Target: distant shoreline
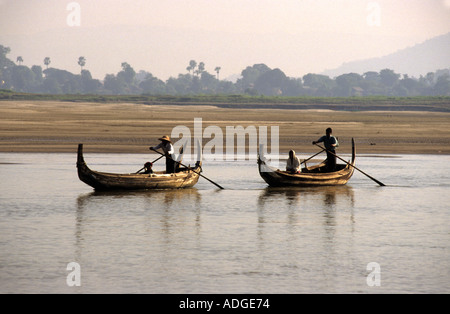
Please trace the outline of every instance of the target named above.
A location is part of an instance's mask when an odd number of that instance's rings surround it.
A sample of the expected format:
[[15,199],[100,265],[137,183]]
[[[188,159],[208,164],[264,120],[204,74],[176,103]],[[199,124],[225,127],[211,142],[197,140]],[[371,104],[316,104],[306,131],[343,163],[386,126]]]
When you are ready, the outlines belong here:
[[404,97],[376,96],[344,97],[313,97],[309,96],[299,97],[267,96],[232,95],[194,95],[178,96],[162,95],[158,96],[148,95],[60,95],[20,93],[7,90],[0,90],[0,101],[12,101],[16,100],[31,101],[83,102],[98,103],[129,103],[153,105],[200,106],[215,106],[220,108],[241,109],[278,109],[301,110],[324,110],[347,111],[414,111],[437,112],[450,112],[450,96],[426,96]]
[[[267,126],[269,139],[272,126],[279,126],[279,151],[283,155],[293,148],[299,154],[315,153],[318,149],[310,143],[323,135],[326,127],[332,127],[341,144],[339,151],[342,155],[349,153],[351,148],[351,137],[355,138],[357,154],[427,154],[450,155],[450,134],[447,129],[450,124],[450,112],[385,110],[353,111],[322,109],[311,109],[310,105],[298,104],[285,104],[282,110],[275,104],[250,104],[231,106],[226,104],[206,102],[185,104],[171,103],[161,101],[147,102],[113,102],[110,98],[111,102],[94,102],[42,100],[0,100],[0,152],[65,152],[76,153],[77,143],[85,143],[85,152],[108,153],[137,153],[150,154],[148,147],[158,143],[158,138],[165,134],[170,135],[175,126],[186,126],[194,136],[194,118],[202,118],[203,130],[209,126],[216,126],[225,132],[227,126],[256,126]],[[450,101],[446,103],[442,99],[434,101],[433,106],[450,107]],[[204,145],[210,141],[211,137],[204,137]],[[410,105],[418,99],[409,99]],[[252,106],[261,106],[257,110]]]
[[369,105],[354,105],[336,104],[332,103],[328,104],[283,104],[278,103],[270,104],[260,104],[256,103],[238,104],[208,103],[202,104],[167,103],[164,105],[179,105],[190,106],[188,105],[197,106],[215,106],[219,108],[236,109],[256,109],[299,110],[319,110],[342,111],[356,112],[359,111],[384,111],[388,112],[390,111],[397,112],[395,111],[432,112],[437,112],[450,113],[450,108],[430,106],[424,105],[401,105],[391,104]]

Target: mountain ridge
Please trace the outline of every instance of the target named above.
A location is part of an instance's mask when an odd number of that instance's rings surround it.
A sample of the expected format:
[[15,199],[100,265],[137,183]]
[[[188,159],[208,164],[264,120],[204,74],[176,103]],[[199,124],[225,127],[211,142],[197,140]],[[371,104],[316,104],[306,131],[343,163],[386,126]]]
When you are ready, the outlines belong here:
[[434,37],[423,42],[410,47],[405,48],[381,57],[353,61],[344,63],[340,66],[334,69],[328,69],[320,73],[331,77],[335,77],[343,74],[352,73],[364,74],[365,72],[374,71],[378,72],[384,69],[389,69],[393,70],[397,73],[404,74],[411,76],[418,77],[421,75],[425,76],[427,73],[446,68],[450,68],[450,31],[449,33]]

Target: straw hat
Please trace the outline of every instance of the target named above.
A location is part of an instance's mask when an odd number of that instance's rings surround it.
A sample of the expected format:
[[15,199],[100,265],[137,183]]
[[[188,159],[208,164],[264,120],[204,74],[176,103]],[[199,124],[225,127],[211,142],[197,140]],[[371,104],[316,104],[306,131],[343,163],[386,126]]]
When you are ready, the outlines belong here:
[[169,136],[165,135],[164,136],[158,139],[158,140],[162,141],[166,141],[170,143],[172,143],[172,142]]

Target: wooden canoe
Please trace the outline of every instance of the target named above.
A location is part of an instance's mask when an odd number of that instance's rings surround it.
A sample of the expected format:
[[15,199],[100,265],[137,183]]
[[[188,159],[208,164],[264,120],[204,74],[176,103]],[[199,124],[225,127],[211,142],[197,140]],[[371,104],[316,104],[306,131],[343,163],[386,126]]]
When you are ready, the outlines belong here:
[[277,187],[284,186],[328,186],[345,185],[350,179],[354,173],[355,157],[355,146],[353,138],[352,141],[352,160],[347,164],[336,164],[336,170],[332,172],[326,172],[326,160],[319,164],[314,166],[302,168],[301,174],[291,174],[285,171],[282,171],[269,166],[266,162],[264,156],[258,155],[258,165],[260,176],[271,186]]
[[96,190],[102,191],[113,190],[134,190],[157,189],[175,189],[192,187],[198,182],[201,169],[201,155],[199,154],[197,164],[192,168],[188,168],[184,167],[179,169],[176,173],[166,174],[165,171],[155,172],[152,174],[132,173],[128,174],[123,174],[100,172],[92,170],[88,167],[84,160],[83,153],[83,144],[79,144],[78,148],[77,165],[79,179]]

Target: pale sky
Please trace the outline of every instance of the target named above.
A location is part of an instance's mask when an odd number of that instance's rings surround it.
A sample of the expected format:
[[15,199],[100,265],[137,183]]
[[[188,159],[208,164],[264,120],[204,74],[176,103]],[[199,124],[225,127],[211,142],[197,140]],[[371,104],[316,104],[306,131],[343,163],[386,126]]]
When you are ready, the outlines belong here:
[[[0,44],[12,48],[9,58],[15,61],[17,56],[22,56],[26,66],[42,65],[44,57],[51,57],[51,66],[78,74],[79,70],[77,63],[79,55],[87,59],[86,67],[96,79],[103,79],[106,74],[119,72],[121,62],[128,62],[136,71],[145,70],[163,80],[181,73],[187,73],[186,68],[192,59],[205,62],[207,71],[213,74],[216,66],[221,66],[221,78],[240,73],[246,67],[258,63],[263,63],[272,68],[279,68],[291,77],[300,77],[308,73],[319,73],[327,69],[336,68],[345,62],[383,56],[442,34],[450,33],[450,0],[382,0],[376,1],[354,0],[136,0],[0,0]],[[67,6],[75,2],[75,7]]]

